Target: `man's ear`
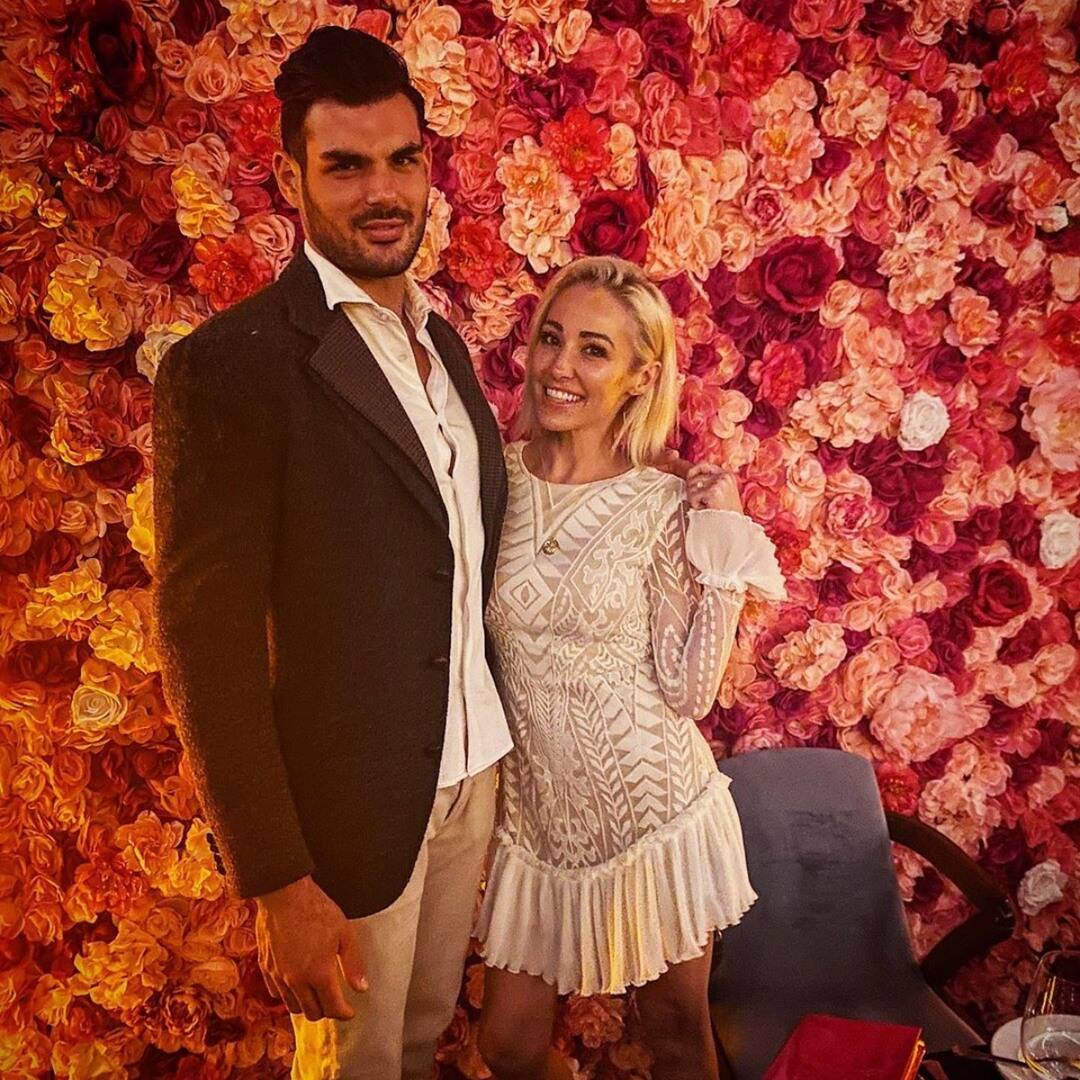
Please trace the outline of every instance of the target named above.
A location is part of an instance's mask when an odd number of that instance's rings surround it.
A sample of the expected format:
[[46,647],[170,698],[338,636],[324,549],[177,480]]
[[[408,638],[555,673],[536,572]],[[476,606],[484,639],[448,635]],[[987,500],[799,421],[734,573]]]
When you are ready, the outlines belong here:
[[299,210],[301,206],[302,173],[300,164],[284,150],[280,149],[275,152],[273,160],[273,171],[281,194],[290,205]]

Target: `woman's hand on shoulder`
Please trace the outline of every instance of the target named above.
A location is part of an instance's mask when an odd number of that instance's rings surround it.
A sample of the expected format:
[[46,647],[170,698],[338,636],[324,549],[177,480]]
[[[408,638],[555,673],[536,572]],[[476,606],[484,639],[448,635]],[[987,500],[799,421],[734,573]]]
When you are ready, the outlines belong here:
[[705,461],[690,467],[685,475],[688,505],[692,509],[722,509],[741,513],[743,508],[734,476],[720,466]]

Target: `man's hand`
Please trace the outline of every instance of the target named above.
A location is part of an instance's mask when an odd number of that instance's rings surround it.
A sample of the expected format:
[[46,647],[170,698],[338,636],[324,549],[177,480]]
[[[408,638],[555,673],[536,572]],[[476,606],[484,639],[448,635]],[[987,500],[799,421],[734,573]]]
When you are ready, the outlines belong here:
[[303,1013],[311,1022],[326,1018],[349,1020],[355,1015],[344,995],[342,976],[357,993],[367,989],[357,940],[344,913],[319,887],[311,877],[305,877],[282,888],[257,898],[256,936],[259,960],[269,991],[283,1000],[291,1013]]
[[699,463],[689,468],[685,475],[688,503],[691,509],[722,509],[742,512],[741,499],[733,476],[721,467],[710,463]]

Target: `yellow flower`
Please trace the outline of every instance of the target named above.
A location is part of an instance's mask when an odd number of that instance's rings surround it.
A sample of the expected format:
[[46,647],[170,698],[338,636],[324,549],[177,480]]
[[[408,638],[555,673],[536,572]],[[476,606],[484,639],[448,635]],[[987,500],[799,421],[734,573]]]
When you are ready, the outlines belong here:
[[234,230],[240,212],[229,200],[231,193],[228,189],[222,188],[192,166],[186,163],[178,166],[172,173],[172,190],[177,202],[176,219],[181,232],[192,239],[207,236],[224,237],[230,235]]
[[34,181],[37,169],[30,170],[24,168],[0,168],[0,214],[9,221],[26,219],[31,216],[43,193],[42,188]]
[[189,826],[184,846],[185,854],[169,869],[168,878],[172,893],[196,899],[218,899],[223,893],[223,880],[217,869],[208,840],[209,828],[202,819],[195,819]]
[[138,483],[133,491],[127,496],[126,503],[132,513],[132,519],[127,531],[128,537],[133,549],[149,563],[153,563],[155,552],[153,525],[153,508],[152,503],[153,495],[152,478],[148,477]]
[[50,578],[47,584],[31,591],[24,614],[28,626],[46,629],[57,629],[73,622],[88,621],[97,617],[107,608],[104,599],[107,586],[100,580],[101,564],[97,559],[88,559],[73,571],[57,574]]
[[19,315],[19,305],[18,290],[12,278],[6,274],[0,272],[0,341],[8,341],[17,336],[18,330],[16,323]]
[[121,918],[116,936],[110,941],[92,941],[74,962],[79,974],[73,980],[79,992],[87,993],[96,1004],[110,1010],[130,1010],[146,1002],[154,992],[165,987],[169,954],[156,938],[130,920]]
[[133,666],[144,672],[158,671],[158,658],[148,633],[151,624],[150,597],[148,590],[115,590],[107,596],[107,607],[99,617],[99,623],[90,634],[89,642],[97,658],[112,663],[125,671]]
[[103,351],[121,346],[133,331],[139,296],[128,277],[129,265],[117,257],[102,258],[69,244],[62,244],[56,249],[62,260],[50,276],[42,306],[52,316],[48,327],[55,338],[73,344],[82,343],[89,351]]

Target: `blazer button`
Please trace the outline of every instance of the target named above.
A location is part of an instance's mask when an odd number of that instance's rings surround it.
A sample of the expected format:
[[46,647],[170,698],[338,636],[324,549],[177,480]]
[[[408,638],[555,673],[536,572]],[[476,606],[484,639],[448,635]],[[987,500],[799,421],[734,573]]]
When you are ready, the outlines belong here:
[[442,743],[432,744],[423,747],[422,752],[426,757],[433,758],[441,757],[442,749]]
[[452,576],[452,572],[449,568],[441,567],[435,570],[435,576],[440,579],[449,580]]
[[450,663],[450,658],[447,656],[436,656],[431,658],[430,663],[433,667],[441,669],[444,668],[448,668]]

